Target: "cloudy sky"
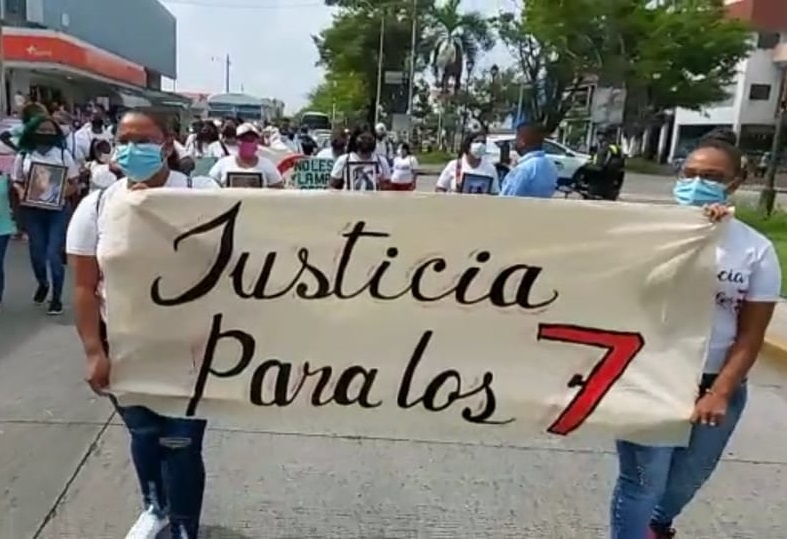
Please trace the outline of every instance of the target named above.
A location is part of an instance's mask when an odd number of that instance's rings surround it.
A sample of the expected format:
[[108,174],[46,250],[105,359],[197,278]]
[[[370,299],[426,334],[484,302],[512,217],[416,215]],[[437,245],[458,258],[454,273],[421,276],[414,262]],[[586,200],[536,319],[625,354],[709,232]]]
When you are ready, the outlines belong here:
[[[224,92],[224,59],[228,53],[231,61],[230,76],[230,91],[247,93],[261,97],[274,97],[285,101],[289,114],[298,110],[306,103],[306,94],[321,81],[322,73],[315,65],[317,54],[310,36],[316,34],[330,24],[333,11],[325,6],[323,0],[160,0],[178,19],[178,78],[174,85],[176,91]],[[464,10],[476,10],[491,16],[512,5],[513,0],[462,0]],[[498,47],[482,64],[505,63],[507,58],[506,52]],[[165,89],[173,89],[171,82]]]

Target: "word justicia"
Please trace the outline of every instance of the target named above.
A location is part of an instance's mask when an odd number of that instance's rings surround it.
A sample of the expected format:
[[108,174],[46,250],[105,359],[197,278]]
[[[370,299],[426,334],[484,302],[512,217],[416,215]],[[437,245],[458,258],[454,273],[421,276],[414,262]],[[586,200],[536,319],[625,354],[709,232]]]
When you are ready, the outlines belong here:
[[[150,287],[150,297],[154,304],[163,307],[181,306],[206,297],[224,280],[229,280],[233,294],[241,300],[271,300],[289,298],[311,301],[330,299],[348,301],[362,296],[385,302],[408,298],[418,303],[452,302],[460,306],[488,305],[542,312],[559,298],[559,291],[537,286],[543,267],[519,263],[491,268],[492,254],[485,250],[471,251],[464,266],[454,267],[440,255],[423,258],[413,266],[395,268],[401,250],[390,233],[372,228],[364,221],[351,222],[340,236],[342,241],[330,268],[320,267],[307,246],[286,253],[296,258],[277,263],[284,254],[274,251],[266,252],[259,266],[252,265],[252,252],[236,249],[235,231],[242,206],[239,202],[216,218],[182,233],[172,242],[175,253],[182,242],[216,233],[218,246],[215,257],[205,275],[188,284],[169,276],[157,276]],[[358,363],[335,365],[267,357],[259,345],[260,331],[251,333],[238,328],[225,328],[221,312],[213,315],[208,341],[187,414],[195,414],[209,378],[226,379],[249,374],[248,402],[259,407],[286,407],[298,401],[315,408],[331,405],[373,409],[385,404],[375,390],[379,369]],[[422,389],[414,387],[413,382],[420,365],[428,360],[428,349],[435,332],[424,327],[421,336],[410,350],[399,375],[398,394],[390,404],[405,411],[416,407],[431,412],[441,412],[461,401],[467,401],[461,412],[462,420],[477,424],[506,424],[514,419],[495,416],[498,399],[493,388],[494,372],[474,373],[470,384],[457,369],[447,369],[430,376]],[[221,340],[235,341],[242,349],[235,366],[228,370],[217,370],[212,364]],[[356,267],[362,248],[364,264],[368,265],[370,248],[378,247],[385,257],[369,267]],[[285,262],[289,272],[282,278]]]
[[[464,306],[487,303],[498,308],[517,308],[525,310],[541,310],[553,304],[559,297],[558,290],[536,290],[543,267],[519,263],[499,268],[491,278],[482,279],[483,267],[492,260],[492,254],[485,250],[475,251],[472,263],[463,268],[451,267],[446,259],[438,255],[424,258],[409,270],[406,284],[394,284],[387,278],[400,254],[400,248],[396,246],[389,232],[370,230],[365,221],[357,221],[342,235],[343,245],[333,268],[321,268],[314,262],[308,247],[299,247],[295,254],[299,266],[286,284],[273,287],[274,273],[281,253],[273,251],[267,252],[259,268],[251,267],[251,252],[243,251],[235,258],[235,230],[242,203],[238,202],[232,208],[210,221],[186,231],[174,239],[173,248],[176,252],[181,242],[216,231],[221,230],[217,254],[210,268],[203,277],[181,292],[173,295],[165,294],[162,289],[171,289],[172,283],[165,283],[166,277],[159,276],[153,281],[150,291],[151,300],[157,305],[166,307],[182,305],[201,299],[213,291],[222,278],[231,280],[233,290],[239,299],[271,300],[293,295],[304,300],[319,300],[331,298],[347,301],[365,294],[376,300],[393,301],[407,296],[420,303],[451,301]],[[386,241],[385,258],[369,270],[363,283],[350,285],[348,276],[358,245],[370,241]],[[448,285],[440,277],[446,274],[456,276]],[[252,286],[245,285],[253,271],[255,276]],[[171,280],[180,284],[180,276],[173,276]]]

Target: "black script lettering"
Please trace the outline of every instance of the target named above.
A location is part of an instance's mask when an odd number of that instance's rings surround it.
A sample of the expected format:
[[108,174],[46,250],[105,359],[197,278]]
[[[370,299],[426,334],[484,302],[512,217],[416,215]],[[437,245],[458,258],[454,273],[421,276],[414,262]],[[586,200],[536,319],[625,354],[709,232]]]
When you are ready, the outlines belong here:
[[[539,267],[524,265],[515,265],[505,269],[498,274],[491,287],[489,295],[490,302],[494,305],[500,307],[507,307],[518,305],[524,309],[539,309],[547,306],[555,302],[559,295],[558,291],[553,290],[552,295],[549,299],[541,302],[531,303],[530,297],[537,280],[543,270]],[[506,286],[508,279],[518,272],[524,272],[518,287],[514,301],[506,300],[505,294]]]
[[379,232],[370,232],[365,230],[366,223],[363,221],[358,221],[349,232],[342,234],[346,241],[338,262],[335,277],[333,294],[340,299],[350,299],[361,295],[369,286],[368,282],[356,291],[352,293],[345,292],[343,287],[347,268],[350,262],[354,248],[361,237],[371,237],[382,238],[389,237],[389,233]]
[[151,298],[154,303],[161,306],[173,306],[180,305],[197,300],[209,293],[216,285],[220,276],[227,266],[231,258],[234,247],[234,232],[236,220],[241,206],[240,201],[226,212],[206,223],[198,226],[178,236],[173,243],[173,249],[177,251],[180,242],[192,236],[196,236],[213,230],[223,226],[217,257],[210,269],[203,279],[191,288],[174,298],[164,298],[161,294],[160,286],[162,277],[156,277],[151,286]]
[[[381,406],[381,401],[371,402],[370,395],[373,385],[378,373],[378,369],[366,369],[360,366],[351,366],[340,373],[330,396],[325,399],[325,393],[330,385],[333,369],[328,366],[312,371],[308,362],[303,363],[299,377],[292,390],[290,389],[293,371],[292,364],[275,359],[269,359],[262,363],[255,371],[252,377],[250,389],[250,402],[258,406],[278,406],[283,407],[292,404],[301,392],[307,379],[311,377],[318,377],[311,395],[311,404],[316,407],[324,406],[333,402],[341,406],[349,406],[357,404],[363,408],[372,409]],[[272,400],[265,400],[263,395],[267,373],[274,368],[278,369],[274,384],[274,395]],[[350,396],[351,385],[358,376],[363,380],[356,396]]]
[[[300,248],[297,253],[298,260],[301,264],[297,273],[284,288],[270,293],[267,289],[278,254],[272,251],[266,255],[262,268],[257,278],[252,292],[246,292],[243,288],[243,278],[250,256],[249,252],[243,252],[240,256],[236,265],[230,274],[233,282],[233,288],[237,296],[243,299],[253,298],[260,300],[282,298],[294,289],[296,294],[303,299],[321,299],[330,296],[330,282],[327,276],[318,268],[309,262],[309,251],[305,248]],[[310,274],[316,282],[315,290],[310,292],[308,284],[300,282],[305,274]]]
[[717,273],[717,278],[719,281],[742,285],[744,282],[744,277],[741,272],[737,272],[730,270],[723,270]]
[[[197,379],[187,410],[186,415],[193,416],[196,412],[197,406],[202,398],[209,374],[221,378],[229,378],[240,375],[249,365],[254,356],[256,345],[254,338],[247,333],[234,329],[225,331],[221,329],[223,318],[223,314],[217,314],[213,316],[209,334]],[[240,358],[235,366],[225,371],[218,371],[212,367],[217,346],[220,340],[225,338],[234,339],[241,347]]]
[[[496,400],[492,385],[494,377],[491,372],[486,372],[480,385],[463,393],[461,375],[455,370],[443,371],[430,381],[421,397],[409,402],[409,395],[416,370],[433,336],[433,332],[429,330],[424,333],[416,346],[403,375],[398,392],[397,403],[400,408],[409,409],[421,403],[425,409],[432,412],[438,412],[446,409],[457,401],[469,398],[483,392],[484,398],[481,410],[474,414],[470,407],[465,407],[461,415],[467,422],[482,424],[507,424],[513,422],[513,418],[505,420],[490,420],[496,410]],[[455,386],[449,391],[445,402],[439,405],[436,401],[438,394],[451,381]]]

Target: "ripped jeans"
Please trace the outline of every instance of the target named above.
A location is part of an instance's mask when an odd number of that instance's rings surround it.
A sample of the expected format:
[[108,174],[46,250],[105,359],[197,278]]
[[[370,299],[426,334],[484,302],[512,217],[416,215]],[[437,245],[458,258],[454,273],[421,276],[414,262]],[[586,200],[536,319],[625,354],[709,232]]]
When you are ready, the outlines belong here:
[[[714,427],[698,424],[693,426],[687,447],[662,447],[646,446],[624,441],[617,441],[619,473],[612,497],[611,510],[611,539],[645,539],[649,536],[649,528],[662,533],[671,528],[673,521],[708,480],[720,461],[726,446],[743,412],[747,398],[747,387],[744,382],[730,397],[726,416],[722,423]],[[700,394],[712,384],[713,377],[706,375],[700,390]]]
[[205,484],[205,470],[202,455],[202,445],[207,423],[203,420],[162,416],[143,406],[122,407],[115,405],[131,436],[131,455],[141,488],[145,508],[151,507],[161,515],[169,517],[172,539],[197,539]]

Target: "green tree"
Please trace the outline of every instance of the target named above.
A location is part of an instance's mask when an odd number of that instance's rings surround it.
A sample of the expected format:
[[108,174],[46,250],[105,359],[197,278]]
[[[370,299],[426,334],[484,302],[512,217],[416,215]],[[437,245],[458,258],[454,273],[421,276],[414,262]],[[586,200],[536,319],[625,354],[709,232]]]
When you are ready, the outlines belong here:
[[[318,64],[325,68],[329,78],[338,79],[345,76],[357,77],[366,92],[365,110],[370,121],[374,116],[378,78],[379,44],[384,21],[383,56],[382,61],[383,71],[400,71],[409,72],[409,66],[413,11],[415,6],[417,20],[426,21],[425,14],[432,8],[433,0],[419,0],[415,3],[411,0],[326,0],[326,4],[340,8],[330,26],[313,38],[320,57]],[[398,89],[383,84],[381,95],[381,105],[386,110],[391,110]],[[423,46],[423,24],[419,24],[416,33],[416,48]],[[423,65],[416,65],[416,71],[422,70]],[[426,55],[420,52],[415,57],[420,58]]]
[[324,81],[317,86],[308,96],[309,101],[308,110],[322,111],[328,114],[335,114],[336,118],[346,122],[357,122],[364,118],[366,113],[368,91],[362,77],[355,73],[343,73],[339,76],[333,73],[328,73]]
[[673,0],[656,4],[648,0],[526,0],[518,13],[502,15],[495,21],[502,42],[507,45],[524,77],[525,88],[524,111],[528,116],[542,121],[549,130],[554,130],[571,108],[573,94],[580,85],[588,81],[626,89],[625,127],[628,134],[636,134],[658,119],[664,111],[679,107],[696,109],[724,98],[736,74],[736,66],[749,50],[747,31],[741,23],[727,18],[721,0]]

